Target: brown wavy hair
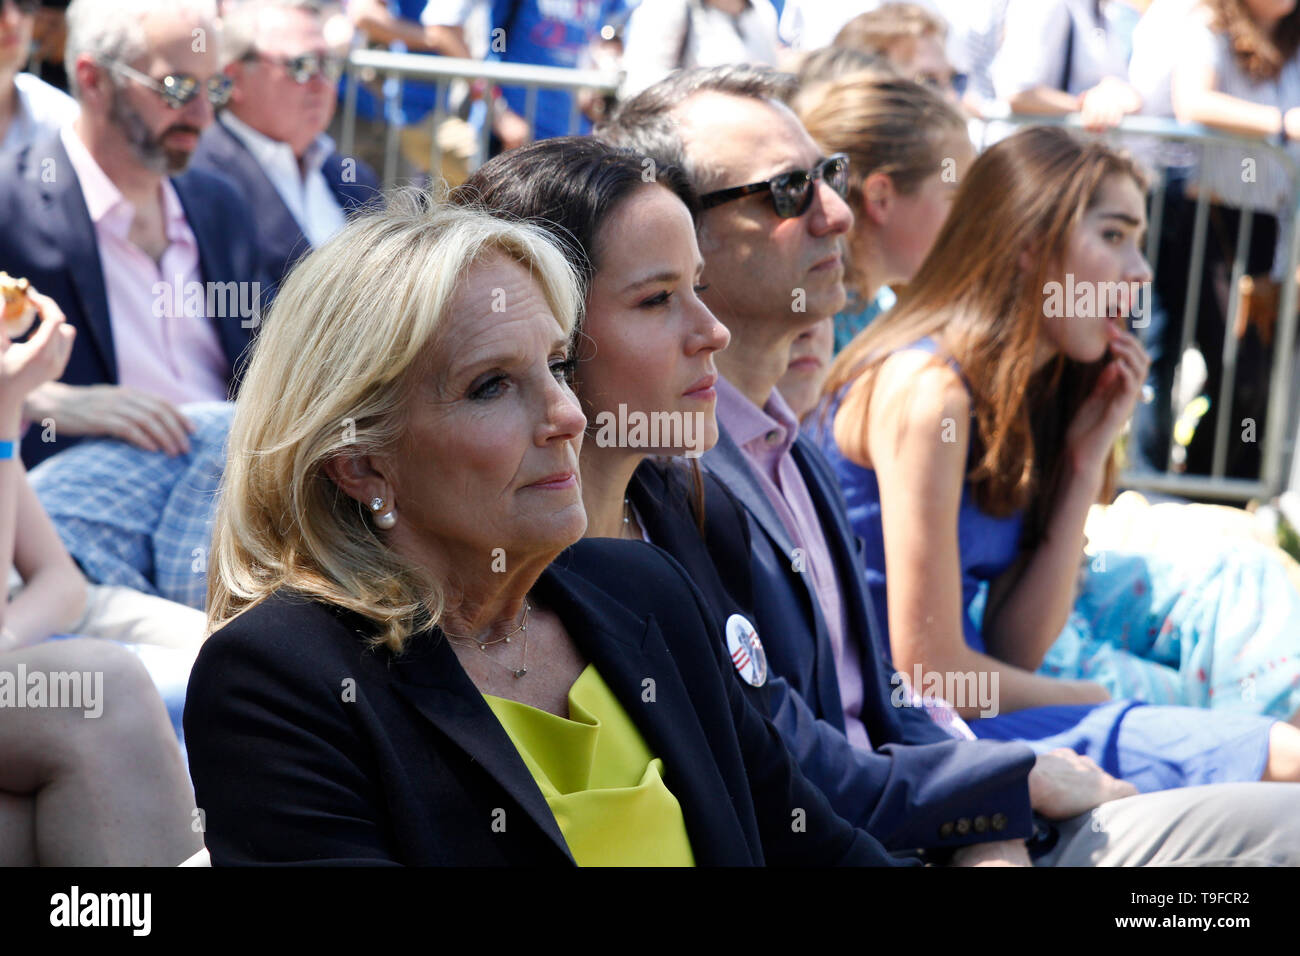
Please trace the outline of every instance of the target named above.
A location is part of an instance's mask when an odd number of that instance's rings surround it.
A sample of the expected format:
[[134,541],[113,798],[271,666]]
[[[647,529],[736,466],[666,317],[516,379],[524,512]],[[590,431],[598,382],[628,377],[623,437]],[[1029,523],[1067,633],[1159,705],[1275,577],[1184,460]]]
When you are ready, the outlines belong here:
[[[1092,389],[1107,359],[1084,364],[1059,355],[1036,372],[1032,369],[1044,314],[1043,288],[1061,276],[1063,255],[1071,232],[1097,200],[1104,180],[1111,175],[1129,176],[1144,190],[1146,177],[1131,159],[1096,140],[1086,140],[1062,128],[1031,126],[990,147],[971,166],[932,249],[894,308],[862,331],[834,361],[823,391],[832,396],[862,375],[869,383],[889,353],[931,334],[942,333],[971,390],[973,428],[967,477],[980,508],[1001,518],[1025,507],[1024,547],[1031,548],[1041,541],[1064,459],[1064,434],[1075,412]],[[1108,499],[1114,490],[1115,454],[1111,452],[1103,494]],[[1019,263],[1026,248],[1034,252],[1034,265],[1027,275]]]
[[1241,68],[1253,82],[1262,82],[1276,79],[1287,61],[1292,58],[1300,47],[1300,4],[1280,20],[1271,35],[1264,32],[1250,15],[1244,0],[1203,0],[1211,15],[1210,28],[1228,37],[1234,57]]
[[[814,102],[797,101],[799,118],[818,145],[827,153],[843,152],[850,156],[848,203],[855,212],[861,209],[864,180],[872,173],[886,173],[900,194],[913,195],[925,180],[941,170],[945,146],[955,136],[966,137],[966,119],[942,97],[924,85],[904,79],[861,73],[844,76],[823,88]],[[845,266],[845,282],[850,291],[861,292],[865,279],[855,265],[860,257],[857,247],[862,241],[856,229],[850,233],[849,252]]]

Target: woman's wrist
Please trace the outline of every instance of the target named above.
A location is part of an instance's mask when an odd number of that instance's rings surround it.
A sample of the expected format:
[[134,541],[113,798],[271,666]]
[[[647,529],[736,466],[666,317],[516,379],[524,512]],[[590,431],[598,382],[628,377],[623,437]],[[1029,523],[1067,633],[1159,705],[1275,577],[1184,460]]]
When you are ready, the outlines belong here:
[[1067,450],[1068,476],[1076,480],[1094,479],[1099,482],[1104,476],[1106,466],[1110,456],[1110,445],[1100,452],[1093,450],[1074,447]]
[[20,442],[22,437],[22,424],[24,420],[24,405],[22,401],[16,402],[0,400],[0,441]]

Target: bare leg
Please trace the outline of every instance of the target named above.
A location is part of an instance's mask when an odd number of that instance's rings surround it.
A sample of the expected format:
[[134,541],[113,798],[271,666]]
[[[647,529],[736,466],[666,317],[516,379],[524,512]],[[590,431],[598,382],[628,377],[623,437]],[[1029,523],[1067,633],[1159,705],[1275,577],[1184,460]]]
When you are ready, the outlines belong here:
[[1271,782],[1300,782],[1300,729],[1290,723],[1278,721],[1272,727],[1270,734],[1269,755],[1262,781]]
[[0,655],[0,670],[14,672],[21,662],[28,672],[85,671],[102,673],[102,715],[88,719],[81,708],[0,708],[0,865],[176,865],[200,849],[203,837],[192,829],[194,797],[166,711],[143,666],[133,654],[113,645],[87,639],[47,643]]

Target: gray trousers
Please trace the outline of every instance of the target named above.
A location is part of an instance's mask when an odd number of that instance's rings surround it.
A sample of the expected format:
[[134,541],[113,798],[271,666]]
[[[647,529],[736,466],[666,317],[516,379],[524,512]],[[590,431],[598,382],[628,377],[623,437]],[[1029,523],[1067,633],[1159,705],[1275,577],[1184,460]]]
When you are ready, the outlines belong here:
[[1171,789],[1108,802],[1087,813],[1056,824],[1061,837],[1054,848],[1034,862],[1039,866],[1300,866],[1300,783],[1249,782]]

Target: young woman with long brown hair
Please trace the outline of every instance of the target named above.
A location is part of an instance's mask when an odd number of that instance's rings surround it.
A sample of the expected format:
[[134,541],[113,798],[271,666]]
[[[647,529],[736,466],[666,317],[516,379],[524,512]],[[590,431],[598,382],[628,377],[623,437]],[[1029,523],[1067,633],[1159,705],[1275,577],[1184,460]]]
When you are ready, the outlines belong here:
[[[986,701],[952,700],[979,737],[1023,739],[1037,747],[1071,746],[1144,790],[1224,780],[1295,779],[1300,775],[1300,729],[1258,715],[1259,706],[1241,701],[1215,711],[1113,700],[1111,690],[1087,673],[1065,680],[1037,672],[1072,614],[1087,511],[1114,483],[1114,445],[1141,391],[1149,360],[1125,325],[1134,287],[1151,279],[1138,245],[1145,226],[1142,176],[1130,161],[1098,143],[1086,143],[1062,129],[1025,129],[990,149],[972,165],[932,250],[895,309],[864,331],[839,357],[828,378],[829,408],[821,422],[824,445],[844,487],[855,528],[864,540],[869,582],[887,623],[894,664],[912,683],[941,681],[946,696],[961,685],[992,688],[996,717]],[[969,610],[987,583],[986,610],[977,624]]]

